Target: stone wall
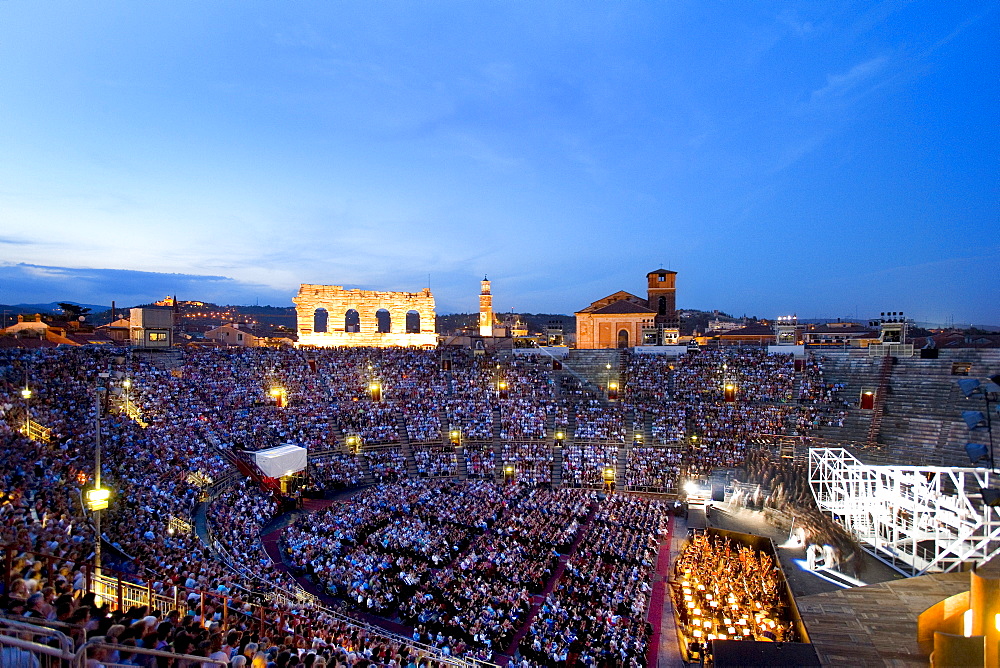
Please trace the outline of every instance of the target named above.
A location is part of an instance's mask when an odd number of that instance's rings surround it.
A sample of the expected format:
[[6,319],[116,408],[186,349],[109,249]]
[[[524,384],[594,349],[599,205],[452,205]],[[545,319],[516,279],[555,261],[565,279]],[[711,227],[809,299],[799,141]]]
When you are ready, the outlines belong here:
[[[435,331],[435,302],[429,288],[417,293],[345,289],[341,286],[302,284],[296,297],[292,300],[296,305],[298,329],[298,344],[324,347],[347,346],[410,346],[433,347],[437,345],[437,335]],[[420,317],[420,333],[406,333],[406,314],[414,310]],[[377,312],[383,309],[388,311],[390,319],[389,332],[378,332]],[[359,331],[349,332],[345,326],[347,313],[351,310],[357,311],[359,319]],[[318,309],[325,309],[327,313],[327,331],[313,331]]]
[[641,345],[643,327],[648,326],[652,323],[653,314],[605,314],[576,313],[577,336],[576,349],[606,349],[618,347],[618,333],[622,330],[628,331],[628,347]]

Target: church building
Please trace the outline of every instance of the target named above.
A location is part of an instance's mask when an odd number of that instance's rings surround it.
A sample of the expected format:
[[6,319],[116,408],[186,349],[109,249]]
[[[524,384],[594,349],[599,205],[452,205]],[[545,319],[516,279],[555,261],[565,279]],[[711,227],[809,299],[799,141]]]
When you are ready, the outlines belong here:
[[647,274],[647,294],[645,298],[624,291],[620,291],[596,301],[576,313],[576,348],[583,349],[625,348],[640,345],[675,345],[679,336],[679,322],[676,312],[676,272],[665,269],[658,269]]

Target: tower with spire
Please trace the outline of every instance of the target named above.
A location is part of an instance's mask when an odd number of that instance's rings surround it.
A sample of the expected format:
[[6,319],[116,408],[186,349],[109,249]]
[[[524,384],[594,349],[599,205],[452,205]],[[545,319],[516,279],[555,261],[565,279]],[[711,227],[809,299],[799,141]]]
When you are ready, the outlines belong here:
[[485,337],[493,337],[494,316],[492,304],[492,298],[490,285],[490,281],[485,276],[481,283],[479,324],[480,336]]

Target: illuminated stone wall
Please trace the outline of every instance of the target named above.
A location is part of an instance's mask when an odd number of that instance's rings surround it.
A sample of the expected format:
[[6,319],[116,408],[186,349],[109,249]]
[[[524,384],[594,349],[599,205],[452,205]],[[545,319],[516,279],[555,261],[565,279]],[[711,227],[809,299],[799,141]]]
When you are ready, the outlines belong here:
[[652,315],[647,313],[602,315],[589,313],[576,313],[576,349],[606,349],[618,347],[618,334],[623,330],[628,333],[628,347],[642,345],[643,328],[653,325]]
[[[435,331],[435,302],[429,288],[416,293],[345,289],[341,286],[301,284],[298,294],[292,301],[296,305],[298,329],[298,345],[326,347],[347,346],[410,346],[433,347],[437,345],[438,337]],[[406,333],[406,314],[414,310],[420,317],[420,333]],[[345,326],[347,313],[351,310],[358,311],[360,331],[350,333]],[[383,309],[388,311],[390,319],[389,332],[378,332],[377,312]],[[327,332],[313,331],[318,309],[325,309],[327,313]]]

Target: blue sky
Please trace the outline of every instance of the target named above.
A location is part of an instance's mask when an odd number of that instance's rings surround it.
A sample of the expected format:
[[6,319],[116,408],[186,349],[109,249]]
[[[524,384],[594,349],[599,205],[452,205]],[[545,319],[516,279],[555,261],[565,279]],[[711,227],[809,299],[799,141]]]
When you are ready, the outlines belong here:
[[901,309],[920,320],[999,324],[1000,112],[1000,12],[996,2],[777,3],[671,2],[75,2],[6,0],[0,11],[0,303],[64,300],[104,303],[177,296],[226,302],[289,304],[300,282],[415,291],[430,283],[441,312],[477,310],[478,280],[489,274],[499,310],[570,313],[620,288],[641,294],[646,272],[664,265],[678,272],[678,306],[760,315],[841,316]]

